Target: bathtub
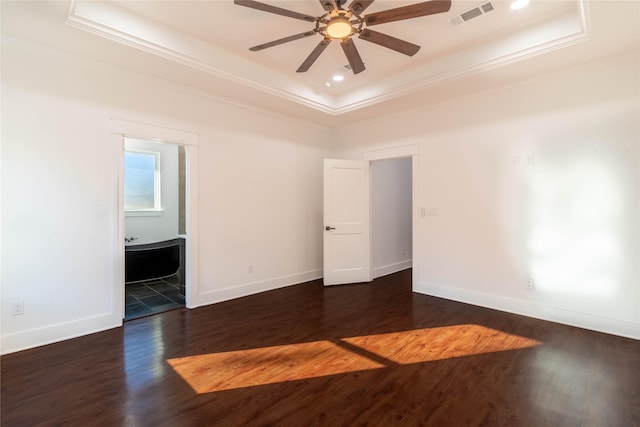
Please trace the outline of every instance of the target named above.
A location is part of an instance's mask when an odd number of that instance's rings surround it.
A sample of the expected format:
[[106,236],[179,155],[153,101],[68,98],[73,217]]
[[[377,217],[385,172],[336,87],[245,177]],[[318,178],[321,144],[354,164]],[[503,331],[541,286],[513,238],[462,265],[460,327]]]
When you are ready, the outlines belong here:
[[177,273],[180,280],[181,287],[184,288],[184,244],[185,240],[182,237],[170,240],[148,244],[130,245],[125,245],[125,283],[132,283],[147,280],[158,279],[171,276]]

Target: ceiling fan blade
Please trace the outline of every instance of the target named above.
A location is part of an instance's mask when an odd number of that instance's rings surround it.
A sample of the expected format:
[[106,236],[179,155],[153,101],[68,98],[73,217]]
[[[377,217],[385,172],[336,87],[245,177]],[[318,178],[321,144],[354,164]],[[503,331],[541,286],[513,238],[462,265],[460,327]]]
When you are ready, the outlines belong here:
[[293,11],[270,5],[256,1],[252,0],[234,0],[234,3],[237,5],[243,6],[263,11],[306,21],[311,22],[315,22],[317,18],[312,16],[303,14]]
[[353,0],[348,7],[348,9],[355,13],[359,15],[374,2],[374,0]]
[[316,31],[312,30],[305,32],[283,38],[252,47],[248,50],[253,51],[258,51],[275,46],[292,41],[311,36],[316,34]]
[[332,12],[334,10],[338,9],[338,5],[337,5],[335,0],[319,0],[320,3],[324,10],[328,12]]
[[297,73],[309,71],[309,69],[329,44],[331,40],[325,38],[317,45],[311,53],[304,61],[296,71]]
[[383,11],[371,14],[365,16],[365,22],[367,26],[397,21],[446,12],[451,8],[451,0],[434,0]]
[[349,38],[341,41],[341,45],[350,66],[354,74],[357,74],[365,70],[365,66],[353,41],[353,39]]
[[420,46],[385,34],[368,29],[365,29],[360,32],[359,38],[379,45],[396,51],[409,56],[412,56],[416,54],[420,48]]

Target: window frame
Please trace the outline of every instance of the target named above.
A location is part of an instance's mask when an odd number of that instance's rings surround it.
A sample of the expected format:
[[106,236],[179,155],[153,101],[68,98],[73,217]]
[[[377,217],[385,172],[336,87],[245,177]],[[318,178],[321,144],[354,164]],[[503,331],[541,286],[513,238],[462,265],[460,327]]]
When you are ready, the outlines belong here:
[[[163,213],[161,195],[161,154],[159,151],[147,150],[135,148],[129,148],[125,147],[124,152],[125,158],[127,153],[134,153],[154,156],[154,208],[134,209],[129,209],[126,205],[126,191],[124,195],[124,210],[125,216],[161,216]],[[124,185],[126,189],[126,157],[124,163]]]

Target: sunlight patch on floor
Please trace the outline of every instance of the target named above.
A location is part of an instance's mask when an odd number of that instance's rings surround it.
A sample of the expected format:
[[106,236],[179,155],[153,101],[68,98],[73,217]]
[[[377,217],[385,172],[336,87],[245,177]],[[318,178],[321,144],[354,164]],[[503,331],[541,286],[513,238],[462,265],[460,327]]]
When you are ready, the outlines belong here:
[[506,333],[479,325],[468,324],[390,333],[349,338],[342,339],[351,344],[382,357],[395,363],[404,365],[408,364],[419,363],[504,351],[534,347],[543,343],[532,339]]
[[384,368],[393,365],[404,365],[504,351],[534,347],[543,344],[539,341],[476,325],[453,325],[444,327],[421,329],[382,334],[344,338],[340,340],[345,346],[327,341],[310,342],[190,356],[166,360],[169,364],[191,387],[197,394],[298,380]]
[[200,355],[171,359],[167,361],[177,373],[198,393],[203,393],[304,379],[380,368],[384,365],[344,349],[328,341],[312,342]]

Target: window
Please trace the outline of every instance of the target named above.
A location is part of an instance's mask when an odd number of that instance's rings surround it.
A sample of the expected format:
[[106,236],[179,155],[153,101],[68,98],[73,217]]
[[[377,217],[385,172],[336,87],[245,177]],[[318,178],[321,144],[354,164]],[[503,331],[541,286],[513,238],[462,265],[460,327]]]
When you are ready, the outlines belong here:
[[125,178],[124,187],[125,211],[130,212],[149,212],[154,211],[158,212],[161,210],[160,195],[160,153],[156,152],[126,149],[125,154]]

